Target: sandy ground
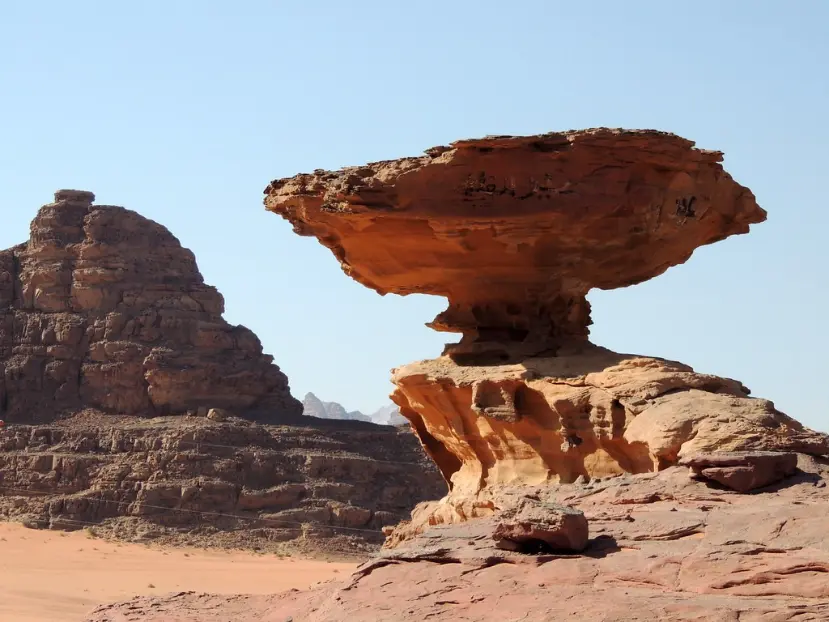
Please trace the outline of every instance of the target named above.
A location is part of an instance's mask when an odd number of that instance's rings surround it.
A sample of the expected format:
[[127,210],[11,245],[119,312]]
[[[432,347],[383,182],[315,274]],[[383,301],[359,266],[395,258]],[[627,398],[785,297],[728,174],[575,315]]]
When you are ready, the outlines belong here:
[[354,568],[355,564],[326,562],[233,552],[190,549],[160,549],[137,544],[109,542],[87,536],[84,531],[71,533],[31,530],[16,524],[0,523],[0,621],[19,622],[78,622],[98,604],[126,599],[139,594],[154,595],[184,591],[260,594],[277,592],[292,588],[304,588],[318,582],[343,576]]

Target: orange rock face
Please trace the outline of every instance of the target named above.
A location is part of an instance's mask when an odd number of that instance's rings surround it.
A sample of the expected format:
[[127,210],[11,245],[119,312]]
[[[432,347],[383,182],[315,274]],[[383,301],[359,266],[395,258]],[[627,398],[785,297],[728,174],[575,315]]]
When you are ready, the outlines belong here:
[[695,149],[692,142],[668,133],[601,129],[526,137],[500,137],[461,141],[427,151],[427,155],[274,181],[267,189],[266,207],[289,220],[298,234],[315,236],[332,250],[348,275],[381,293],[419,293],[447,296],[450,306],[431,323],[436,330],[463,333],[461,344],[449,349],[454,357],[496,361],[553,351],[564,341],[587,339],[590,320],[586,294],[591,288],[612,289],[645,281],[688,259],[695,248],[748,230],[749,225],[766,219],[750,191],[736,183],[720,166],[721,153]]
[[721,153],[696,149],[690,141],[662,132],[599,129],[528,137],[501,137],[461,141],[427,151],[427,155],[275,181],[266,189],[266,207],[289,220],[298,234],[315,236],[332,250],[348,275],[383,294],[424,293],[448,297],[449,307],[431,325],[438,330],[463,333],[438,359],[405,365],[393,371],[394,400],[443,474],[451,491],[445,500],[417,508],[412,521],[392,534],[389,543],[401,542],[430,524],[456,522],[490,513],[489,491],[504,485],[531,486],[661,470],[696,452],[784,450],[815,454],[829,454],[829,440],[776,410],[771,402],[752,398],[739,382],[698,373],[685,365],[656,358],[616,354],[588,342],[589,310],[586,295],[591,288],[612,289],[647,280],[688,259],[696,248],[743,232],[766,218],[750,191],[736,183],[720,166]]
[[205,284],[192,254],[164,227],[122,207],[93,205],[93,193],[65,190],[57,192],[54,203],[43,206],[32,223],[30,241],[0,253],[0,417],[14,423],[50,421],[62,413],[89,407],[120,414],[183,414],[190,409],[217,407],[279,419],[301,413],[301,405],[289,393],[287,378],[263,351],[258,338],[246,327],[229,325],[222,317],[225,302],[217,289]]

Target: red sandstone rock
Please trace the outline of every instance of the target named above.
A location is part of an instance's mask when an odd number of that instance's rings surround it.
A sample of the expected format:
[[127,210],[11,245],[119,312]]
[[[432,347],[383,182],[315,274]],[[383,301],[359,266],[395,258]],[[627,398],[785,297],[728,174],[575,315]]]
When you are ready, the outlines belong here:
[[722,170],[720,153],[695,149],[692,142],[663,132],[598,129],[527,137],[500,137],[461,141],[428,151],[426,155],[274,181],[266,190],[266,207],[289,220],[299,234],[315,236],[334,253],[348,275],[381,293],[446,295],[450,306],[432,325],[437,329],[464,333],[461,343],[447,347],[446,356],[394,369],[395,401],[444,475],[451,492],[443,501],[418,506],[410,523],[390,532],[391,546],[429,527],[492,514],[491,488],[503,485],[534,485],[665,469],[691,453],[718,451],[796,451],[818,455],[829,454],[829,437],[809,430],[776,409],[771,401],[749,398],[749,390],[737,381],[698,373],[686,365],[657,358],[613,353],[588,343],[588,291],[594,287],[610,289],[641,282],[687,260],[695,248],[744,232],[766,218],[751,193]]
[[55,202],[42,208],[32,223],[29,242],[0,253],[0,413],[9,423],[50,421],[60,414],[88,406],[119,414],[183,414],[190,409],[218,407],[275,421],[301,414],[301,404],[290,395],[286,378],[252,332],[241,326],[230,326],[222,317],[225,301],[212,286],[205,285],[192,254],[164,227],[122,207],[92,205],[93,193],[63,189],[55,194]]
[[[614,289],[647,280],[688,259],[695,248],[741,233],[766,218],[751,193],[722,170],[719,153],[696,150],[690,142],[666,133],[599,129],[529,137],[501,137],[464,141],[427,151],[427,155],[275,181],[266,189],[266,207],[289,220],[297,233],[315,236],[334,253],[348,275],[381,293],[423,293],[447,296],[450,305],[431,326],[464,336],[440,358],[403,366],[393,371],[394,400],[443,474],[451,490],[443,500],[419,504],[409,520],[387,531],[387,548],[344,583],[249,603],[257,619],[324,622],[338,620],[503,620],[506,611],[514,620],[672,620],[761,622],[829,619],[829,546],[824,525],[829,437],[805,428],[736,381],[703,374],[672,360],[612,353],[587,342],[590,317],[585,295],[591,288]],[[528,555],[497,548],[492,538],[495,522],[526,495],[584,512],[592,536],[583,555]],[[739,488],[782,477],[773,492],[745,496],[687,478],[676,462],[702,452],[799,452],[800,472],[791,470],[791,458],[704,465],[701,471]],[[196,596],[179,603],[151,602],[189,621],[207,610]],[[530,524],[513,526],[511,533],[534,533]],[[556,517],[533,515],[536,524]]]
[[685,469],[673,467],[658,473],[626,475],[596,483],[553,485],[521,489],[514,494],[536,493],[546,501],[565,504],[581,510],[591,523],[591,539],[583,555],[524,555],[495,548],[487,530],[478,529],[486,520],[433,528],[396,549],[383,552],[343,581],[271,596],[231,596],[184,594],[158,598],[140,597],[122,604],[103,606],[89,616],[88,622],[159,622],[173,620],[180,622],[326,622],[397,622],[471,620],[478,622],[577,620],[584,622],[620,622],[654,620],[689,622],[825,622],[829,617],[829,540],[824,519],[829,502],[829,463],[800,456],[801,473],[787,480],[788,485],[774,492],[745,495],[711,488],[687,477]]
[[499,548],[512,551],[531,552],[555,551],[562,552],[582,552],[588,544],[588,523],[582,512],[565,506],[541,502],[530,497],[524,497],[516,505],[501,512],[494,518],[495,526],[491,536]]
[[695,149],[692,142],[664,132],[596,129],[522,137],[494,137],[462,141],[427,151],[427,155],[275,180],[266,188],[266,207],[290,221],[299,235],[313,235],[330,248],[349,276],[381,293],[446,295],[450,307],[431,324],[437,330],[464,333],[462,343],[449,349],[456,357],[484,355],[507,358],[555,350],[564,340],[586,340],[590,321],[586,294],[591,288],[612,289],[645,281],[688,259],[695,248],[748,230],[749,225],[766,219],[750,191],[733,181],[720,164],[722,153]]

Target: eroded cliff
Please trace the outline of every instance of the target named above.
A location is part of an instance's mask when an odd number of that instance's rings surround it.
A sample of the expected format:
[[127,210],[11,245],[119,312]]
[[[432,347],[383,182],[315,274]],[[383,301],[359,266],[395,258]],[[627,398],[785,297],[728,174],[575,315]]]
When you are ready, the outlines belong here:
[[87,528],[111,538],[193,545],[279,550],[287,547],[347,556],[376,547],[383,540],[382,528],[406,518],[416,503],[441,495],[443,489],[440,477],[409,430],[354,422],[310,420],[304,425],[263,425],[233,417],[225,421],[189,416],[139,418],[85,411],[47,425],[8,425],[0,431],[0,517],[40,528],[72,530]]

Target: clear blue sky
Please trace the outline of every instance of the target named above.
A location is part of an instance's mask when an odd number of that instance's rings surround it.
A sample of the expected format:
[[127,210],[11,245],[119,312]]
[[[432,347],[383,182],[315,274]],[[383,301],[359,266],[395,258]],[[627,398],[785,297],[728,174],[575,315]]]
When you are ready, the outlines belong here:
[[523,134],[602,125],[669,130],[726,153],[725,168],[754,191],[770,218],[751,233],[698,251],[689,262],[644,285],[594,294],[593,340],[614,349],[679,359],[702,371],[735,377],[803,422],[829,430],[827,310],[829,306],[829,212],[825,182],[829,159],[829,1],[697,0],[693,2],[553,0],[285,1],[146,0],[131,2],[21,0],[0,5],[0,249],[24,241],[35,210],[62,187],[93,190],[101,203],[124,205],[164,224],[195,252],[205,278],[226,296],[228,320],[252,327],[289,377],[296,396],[309,392],[368,412],[387,402],[390,367],[439,354],[446,337],[422,326],[445,306],[440,298],[379,296],[343,276],[335,259],[313,239],[294,236],[286,222],[262,209],[262,190],[272,178],[413,154],[454,139],[492,134]]

